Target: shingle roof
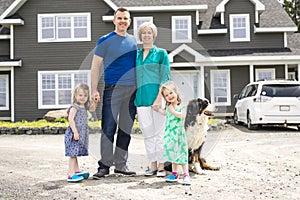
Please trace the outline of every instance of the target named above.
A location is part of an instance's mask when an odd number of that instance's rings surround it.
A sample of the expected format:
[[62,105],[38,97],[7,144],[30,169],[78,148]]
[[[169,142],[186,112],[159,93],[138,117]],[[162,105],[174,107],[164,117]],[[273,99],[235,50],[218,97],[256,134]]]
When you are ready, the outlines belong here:
[[2,13],[16,0],[0,0],[0,15],[2,15]]

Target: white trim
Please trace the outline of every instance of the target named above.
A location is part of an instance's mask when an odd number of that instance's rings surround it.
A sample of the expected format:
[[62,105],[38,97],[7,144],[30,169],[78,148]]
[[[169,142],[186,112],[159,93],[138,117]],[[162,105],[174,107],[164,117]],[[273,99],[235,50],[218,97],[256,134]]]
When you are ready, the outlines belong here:
[[196,20],[196,25],[199,25],[199,18],[200,20],[199,14],[199,10],[196,10],[196,14],[195,12],[196,16],[195,18]]
[[285,49],[288,45],[288,43],[287,32],[284,32],[284,36],[283,34],[284,40],[284,47]]
[[[184,16],[172,16],[172,28],[171,26],[172,32],[172,43],[191,43],[192,41],[192,28],[191,23],[192,25],[192,19],[190,15],[186,15]],[[175,28],[176,24],[176,20],[183,20],[181,19],[189,21],[186,23],[188,23],[187,26],[188,26],[187,31],[188,31],[187,36],[189,38],[185,39],[181,39],[183,40],[176,39],[176,35],[177,31]]]
[[298,66],[297,68],[298,70],[297,69],[298,73],[298,81],[300,81],[300,64],[298,62]]
[[225,29],[207,29],[199,30],[197,31],[198,35],[205,34],[224,34],[228,32],[227,29],[228,28],[223,28]]
[[289,65],[285,64],[285,79],[288,79],[289,72],[288,71],[288,66]]
[[14,25],[10,25],[10,33],[11,37],[10,42],[10,59],[14,59],[14,46],[15,48],[14,43]]
[[14,122],[15,121],[11,120],[11,117],[0,117],[0,120],[3,121],[10,121]]
[[254,24],[254,33],[263,33],[278,32],[296,32],[298,30],[296,26],[294,27],[256,27]]
[[113,15],[108,15],[110,16],[102,16],[102,20],[105,22],[109,22],[113,21],[114,17]]
[[20,60],[18,61],[8,61],[0,62],[0,67],[5,66],[22,66],[22,61]]
[[203,11],[208,9],[208,5],[204,5],[206,4],[202,5],[182,5],[164,6],[143,6],[129,7],[125,7],[130,11],[141,12],[145,12],[162,11],[192,11],[196,10]]
[[[230,42],[249,42],[250,40],[250,18],[249,14],[231,14],[229,15],[230,21]],[[234,31],[233,24],[234,26],[233,19],[236,18],[245,18],[246,26],[245,28],[246,34],[245,38],[234,38],[234,33],[233,29]]]
[[[199,90],[200,88],[201,86],[201,89],[199,93],[200,97],[205,97],[205,69],[204,65],[201,65],[200,68],[200,79],[199,83],[200,85]],[[200,93],[201,91],[201,95]]]
[[1,112],[2,111],[5,110],[9,110],[9,95],[10,97],[9,92],[9,75],[7,74],[0,74],[0,77],[4,79],[6,84],[5,93],[6,97],[5,95],[6,99],[5,97],[5,107],[0,107]]
[[14,67],[12,67],[11,70],[10,82],[11,98],[11,119],[10,119],[13,123],[15,120],[15,88],[14,90],[15,86],[14,82],[15,76],[14,71]]
[[0,17],[0,20],[6,18],[6,17],[11,15],[15,13],[27,0],[15,0],[2,14]]
[[21,19],[2,19],[4,20],[0,20],[0,24],[5,25],[24,25],[24,21]]
[[0,40],[1,40],[4,39],[2,40],[9,39],[12,37],[10,35],[0,35]]
[[[258,0],[250,0],[254,5],[255,3],[255,7],[256,11],[263,11],[265,10],[265,6]],[[225,12],[225,5],[231,0],[223,0],[223,1],[219,3],[220,4],[216,7],[216,11],[217,13],[221,12]]]
[[[82,13],[58,13],[42,14],[38,14],[37,17],[37,29],[38,39],[38,43],[57,42],[74,42],[91,41],[91,13],[89,12],[84,12]],[[67,16],[72,17],[72,20],[75,17],[82,16],[87,17],[87,28],[86,26],[87,32],[87,37],[83,38],[76,38],[73,36],[74,32],[72,35],[72,37],[70,38],[57,38],[57,17],[61,17],[62,16]],[[55,31],[53,39],[45,39],[41,38],[42,36],[41,32],[42,30],[42,22],[41,18],[43,18],[44,17],[52,17],[55,19],[54,24],[54,31]],[[74,30],[74,26],[71,26],[71,32],[75,31]]]
[[115,10],[119,7],[117,6],[110,0],[104,0],[104,2],[108,4],[113,10]]
[[174,56],[175,56],[184,50],[186,51],[195,57],[195,62],[200,62],[204,60],[206,60],[206,58],[201,54],[192,48],[185,44],[183,44],[181,45],[175,49],[170,53],[168,55],[170,62],[174,62]]

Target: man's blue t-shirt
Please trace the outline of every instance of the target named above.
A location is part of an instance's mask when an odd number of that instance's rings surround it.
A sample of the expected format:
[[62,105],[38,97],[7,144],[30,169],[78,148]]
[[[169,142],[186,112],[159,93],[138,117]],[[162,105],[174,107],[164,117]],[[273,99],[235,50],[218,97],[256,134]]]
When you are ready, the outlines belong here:
[[126,36],[121,36],[114,32],[112,32],[104,36],[100,37],[94,51],[94,54],[103,58],[104,59],[103,63],[104,67],[104,78],[105,84],[124,85],[136,85],[135,67],[135,63],[137,51],[137,44],[135,39],[133,35],[126,34]]

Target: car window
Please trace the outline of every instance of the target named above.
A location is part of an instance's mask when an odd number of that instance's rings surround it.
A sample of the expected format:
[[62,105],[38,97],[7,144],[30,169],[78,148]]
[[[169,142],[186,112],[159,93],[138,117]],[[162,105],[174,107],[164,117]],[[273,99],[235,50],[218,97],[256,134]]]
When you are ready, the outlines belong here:
[[248,90],[246,95],[247,97],[254,96],[255,96],[257,92],[257,88],[258,86],[256,83],[255,85],[251,85],[249,88],[249,90]]
[[267,85],[263,85],[261,94],[265,96],[274,97],[300,97],[300,85],[296,84],[271,84]]

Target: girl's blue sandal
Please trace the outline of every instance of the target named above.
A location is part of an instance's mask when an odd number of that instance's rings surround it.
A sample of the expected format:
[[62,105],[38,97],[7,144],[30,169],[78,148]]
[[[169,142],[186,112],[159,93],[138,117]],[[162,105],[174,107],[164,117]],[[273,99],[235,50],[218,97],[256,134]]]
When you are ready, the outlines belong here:
[[84,179],[82,176],[77,176],[79,175],[75,174],[71,176],[68,176],[67,181],[70,182],[79,182]]
[[90,172],[84,171],[78,171],[80,172],[75,172],[75,174],[84,178],[84,179],[88,179],[90,174],[88,173]]

